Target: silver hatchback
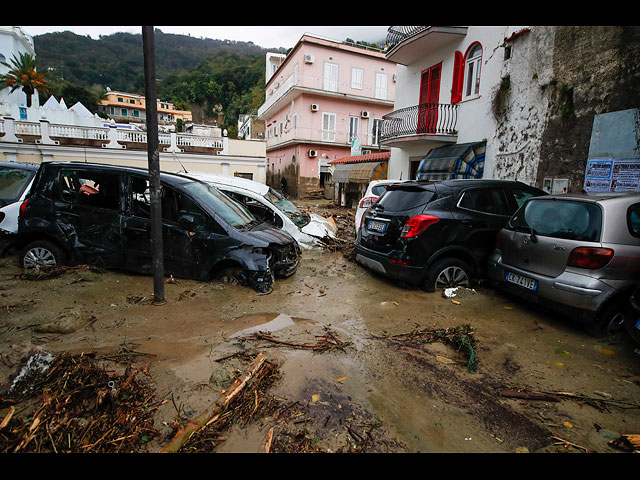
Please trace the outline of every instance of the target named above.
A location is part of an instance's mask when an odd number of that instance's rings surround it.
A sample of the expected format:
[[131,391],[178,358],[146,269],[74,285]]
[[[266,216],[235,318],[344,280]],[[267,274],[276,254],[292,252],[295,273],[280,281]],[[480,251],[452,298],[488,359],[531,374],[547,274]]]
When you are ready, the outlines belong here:
[[597,196],[563,194],[529,199],[512,217],[505,227],[497,234],[496,247],[488,262],[488,276],[498,287],[523,298],[551,308],[585,325],[592,334],[611,332],[623,325],[624,313],[629,297],[640,283],[640,194]]

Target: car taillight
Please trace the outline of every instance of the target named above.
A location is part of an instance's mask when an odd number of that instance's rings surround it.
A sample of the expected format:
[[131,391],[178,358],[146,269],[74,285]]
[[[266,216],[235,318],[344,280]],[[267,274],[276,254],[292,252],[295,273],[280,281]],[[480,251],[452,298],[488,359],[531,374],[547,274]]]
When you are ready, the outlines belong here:
[[359,205],[359,208],[369,208],[377,199],[377,197],[366,197],[362,199]]
[[501,250],[502,242],[501,232],[499,230],[496,236],[494,249]]
[[568,266],[587,269],[598,269],[603,267],[610,262],[614,255],[614,250],[609,248],[589,247],[577,247],[572,250],[569,256],[567,263]]
[[402,230],[401,234],[401,238],[409,238],[417,236],[429,226],[439,221],[439,218],[431,215],[421,214],[412,217],[407,221]]
[[25,199],[22,203],[19,209],[19,213],[18,220],[19,222],[22,221],[24,214],[28,201],[28,199]]

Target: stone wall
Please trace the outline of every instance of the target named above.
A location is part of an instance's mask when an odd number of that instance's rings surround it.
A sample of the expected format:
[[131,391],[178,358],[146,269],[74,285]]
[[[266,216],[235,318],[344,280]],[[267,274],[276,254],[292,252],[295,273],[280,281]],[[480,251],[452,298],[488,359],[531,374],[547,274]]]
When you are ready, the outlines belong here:
[[569,192],[581,191],[589,149],[594,117],[598,114],[636,108],[640,105],[640,26],[561,26],[555,28],[553,52],[553,79],[550,84],[549,101],[546,124],[541,138],[540,155],[536,183],[540,187],[544,178],[569,178]]

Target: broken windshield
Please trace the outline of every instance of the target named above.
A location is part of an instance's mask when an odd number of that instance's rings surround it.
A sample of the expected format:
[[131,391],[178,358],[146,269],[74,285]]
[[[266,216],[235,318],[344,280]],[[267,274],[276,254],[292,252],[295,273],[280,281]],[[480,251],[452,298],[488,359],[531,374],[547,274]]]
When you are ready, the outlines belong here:
[[290,201],[285,198],[278,192],[270,188],[269,190],[264,196],[265,198],[283,212],[300,228],[305,226],[310,223],[310,215],[301,211]]
[[208,184],[199,182],[184,184],[184,188],[195,197],[199,199],[211,208],[233,227],[241,229],[258,222],[255,218],[245,207],[229,198],[214,187]]

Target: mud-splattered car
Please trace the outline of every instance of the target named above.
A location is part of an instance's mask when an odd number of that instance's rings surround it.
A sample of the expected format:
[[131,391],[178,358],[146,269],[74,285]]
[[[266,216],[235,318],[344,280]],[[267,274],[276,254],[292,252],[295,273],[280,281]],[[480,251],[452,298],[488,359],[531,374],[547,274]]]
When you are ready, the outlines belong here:
[[[30,194],[20,207],[18,238],[21,248],[19,263],[24,268],[36,268],[61,264],[89,263],[144,273],[152,273],[152,250],[148,170],[134,168],[74,162],[50,162],[42,164],[37,174]],[[232,278],[261,292],[270,291],[275,275],[290,276],[297,270],[301,251],[296,241],[284,232],[258,220],[244,207],[206,183],[182,175],[160,173],[164,263],[165,273],[185,278],[206,280],[218,277]]]

